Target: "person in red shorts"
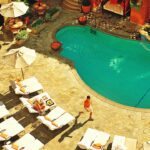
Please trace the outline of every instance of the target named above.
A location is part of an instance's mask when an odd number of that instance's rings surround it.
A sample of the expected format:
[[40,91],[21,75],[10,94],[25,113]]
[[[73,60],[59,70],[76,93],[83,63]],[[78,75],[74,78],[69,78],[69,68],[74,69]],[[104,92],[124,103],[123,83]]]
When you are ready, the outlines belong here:
[[37,100],[35,100],[33,104],[33,108],[37,111],[39,112],[40,115],[44,110],[45,108],[44,103],[40,102]]
[[[89,120],[93,120],[92,116],[93,114],[93,109],[91,104],[91,100],[90,96],[86,96],[88,97],[84,100],[84,109],[88,112],[90,113]],[[79,115],[82,115],[80,114],[84,112],[79,112]]]

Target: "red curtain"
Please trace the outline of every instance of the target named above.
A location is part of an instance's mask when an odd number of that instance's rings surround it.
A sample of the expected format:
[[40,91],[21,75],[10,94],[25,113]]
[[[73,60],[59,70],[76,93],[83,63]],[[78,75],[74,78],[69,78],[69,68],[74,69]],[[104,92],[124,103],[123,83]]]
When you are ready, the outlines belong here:
[[142,4],[140,10],[138,11],[134,8],[131,9],[131,11],[130,18],[131,22],[138,23],[136,24],[142,25],[149,21],[150,17],[150,0],[142,0]]

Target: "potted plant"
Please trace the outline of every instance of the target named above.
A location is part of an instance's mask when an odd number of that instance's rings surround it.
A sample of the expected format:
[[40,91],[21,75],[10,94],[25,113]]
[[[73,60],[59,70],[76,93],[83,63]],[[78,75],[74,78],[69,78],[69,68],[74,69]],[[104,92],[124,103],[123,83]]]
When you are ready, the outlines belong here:
[[16,43],[17,45],[21,45],[27,40],[28,36],[29,33],[25,30],[21,30],[16,36],[15,39],[16,37]]
[[89,13],[91,10],[91,4],[90,0],[83,0],[82,2],[82,4],[81,8],[83,13]]
[[51,48],[56,51],[60,49],[62,45],[61,42],[57,41],[53,41],[51,44]]
[[39,0],[35,3],[34,3],[33,7],[36,12],[40,15],[43,15],[45,12],[47,8],[46,3],[42,2],[42,0]]
[[80,16],[78,19],[79,24],[84,25],[85,25],[87,21],[87,17],[85,16]]

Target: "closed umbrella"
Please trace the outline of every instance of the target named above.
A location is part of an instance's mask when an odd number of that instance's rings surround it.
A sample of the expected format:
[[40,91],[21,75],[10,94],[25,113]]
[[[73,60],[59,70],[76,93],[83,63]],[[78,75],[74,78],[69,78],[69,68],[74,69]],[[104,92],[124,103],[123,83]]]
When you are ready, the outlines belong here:
[[24,78],[23,68],[24,68],[32,64],[36,57],[36,55],[35,50],[28,48],[23,46],[23,47],[18,48],[16,49],[12,49],[4,55],[5,62],[9,65],[14,66],[15,68],[19,68],[21,69],[23,80]]
[[12,2],[8,4],[2,4],[0,9],[0,13],[2,16],[9,17],[18,17],[24,15],[27,11],[29,7],[24,4],[26,3],[22,2]]

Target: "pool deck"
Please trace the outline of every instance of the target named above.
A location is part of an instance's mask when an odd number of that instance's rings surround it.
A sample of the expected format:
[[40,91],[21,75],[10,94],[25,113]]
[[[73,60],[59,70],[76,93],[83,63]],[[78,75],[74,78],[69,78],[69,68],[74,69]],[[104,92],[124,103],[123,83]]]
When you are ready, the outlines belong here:
[[[150,141],[150,110],[145,111],[137,109],[133,109],[110,102],[104,98],[98,95],[83,83],[73,66],[69,64],[66,60],[60,58],[57,53],[52,52],[49,46],[53,39],[53,34],[59,27],[71,22],[74,24],[72,17],[69,13],[64,13],[64,15],[60,16],[57,21],[48,23],[45,29],[38,35],[32,35],[25,45],[31,48],[35,48],[38,51],[36,61],[32,65],[24,69],[25,77],[26,78],[33,76],[37,77],[42,84],[44,88],[56,102],[58,105],[75,116],[77,116],[79,112],[83,110],[83,101],[87,95],[91,95],[92,104],[94,112],[94,121],[87,121],[89,113],[82,114],[78,119],[78,122],[74,128],[71,124],[68,128],[57,131],[51,132],[46,127],[41,125],[35,118],[22,108],[21,102],[18,102],[16,97],[14,98],[9,91],[9,81],[18,77],[21,77],[21,72],[19,69],[15,69],[9,66],[4,65],[2,57],[6,51],[9,47],[9,45],[3,45],[0,51],[0,93],[0,99],[4,102],[7,107],[8,104],[11,114],[18,117],[16,114],[19,113],[29,114],[28,120],[25,124],[25,133],[21,133],[20,136],[28,132],[32,132],[44,140],[46,144],[42,150],[56,150],[60,149],[67,150],[77,150],[77,144],[85,132],[87,128],[95,128],[109,133],[111,136],[109,143],[113,141],[112,140],[114,135],[122,135],[130,138],[134,138],[138,140],[137,146],[137,150],[141,148],[144,141]],[[4,101],[9,98],[12,99],[16,102],[15,106],[10,106],[9,102]],[[72,14],[75,19],[76,15]]]

